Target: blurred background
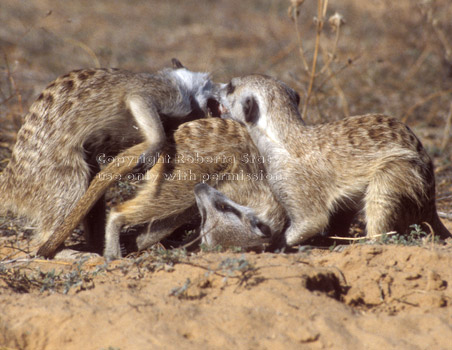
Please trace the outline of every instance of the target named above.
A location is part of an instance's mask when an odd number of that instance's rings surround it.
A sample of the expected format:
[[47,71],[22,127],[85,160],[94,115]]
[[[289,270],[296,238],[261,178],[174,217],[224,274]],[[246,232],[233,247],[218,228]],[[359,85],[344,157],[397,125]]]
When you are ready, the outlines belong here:
[[[16,132],[29,106],[47,84],[58,76],[74,69],[88,67],[117,67],[137,71],[153,71],[169,66],[172,57],[178,57],[190,70],[210,71],[215,81],[227,82],[231,77],[255,72],[268,74],[279,78],[297,90],[303,98],[300,108],[308,124],[332,121],[351,115],[379,112],[392,115],[403,120],[413,128],[435,160],[439,190],[439,206],[444,209],[452,206],[452,176],[450,130],[452,110],[452,6],[449,0],[366,0],[312,0],[300,1],[278,0],[165,0],[141,1],[73,0],[69,1],[43,0],[0,0],[0,145],[7,150],[13,145]],[[0,159],[9,157],[2,152]]]

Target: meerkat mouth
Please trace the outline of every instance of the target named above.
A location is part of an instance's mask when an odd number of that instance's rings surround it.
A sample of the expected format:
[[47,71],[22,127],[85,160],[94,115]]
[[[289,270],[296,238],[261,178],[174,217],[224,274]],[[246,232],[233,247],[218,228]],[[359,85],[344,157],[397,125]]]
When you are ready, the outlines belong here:
[[230,111],[224,104],[220,102],[219,105],[219,109],[220,117],[223,119],[232,119]]
[[208,114],[210,117],[219,118],[222,116],[221,107],[221,106],[220,102],[213,98],[209,98],[207,101],[207,110]]
[[220,103],[219,108],[219,109],[221,116],[228,115],[229,115],[229,110],[225,105]]
[[207,101],[207,111],[208,117],[221,118],[226,119],[230,118],[230,112],[228,108],[222,103],[218,100],[213,98],[209,98]]

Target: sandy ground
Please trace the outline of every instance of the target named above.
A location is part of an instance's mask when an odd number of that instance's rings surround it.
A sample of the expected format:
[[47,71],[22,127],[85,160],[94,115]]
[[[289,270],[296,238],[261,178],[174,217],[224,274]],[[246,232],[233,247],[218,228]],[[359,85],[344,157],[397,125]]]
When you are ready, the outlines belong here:
[[291,254],[202,253],[185,254],[181,251],[155,251],[134,259],[125,259],[105,265],[103,258],[91,258],[81,262],[37,260],[2,264],[0,287],[2,311],[0,318],[0,343],[11,349],[228,349],[449,349],[452,332],[452,300],[451,283],[452,245],[415,247],[355,244],[337,252],[315,249],[311,251]]
[[[336,248],[332,242],[320,247],[282,254],[264,253],[186,251],[158,248],[108,264],[100,257],[87,256],[70,260],[39,260],[28,254],[29,229],[18,220],[0,217],[0,350],[87,349],[105,350],[150,349],[449,349],[452,336],[452,242],[442,245],[431,243],[431,238],[409,242],[398,239],[389,244],[358,243]],[[0,0],[0,130],[0,169],[5,166],[24,114],[43,88],[54,78],[73,69],[98,65],[119,67],[139,71],[153,71],[169,65],[170,58],[177,57],[192,70],[211,71],[216,81],[226,81],[235,76],[253,72],[278,76],[305,96],[310,78],[301,64],[294,24],[287,16],[288,1],[239,0],[199,1],[112,1]],[[452,83],[452,58],[447,55],[452,41],[451,6],[447,0],[438,0],[433,7],[419,6],[417,1],[336,1],[330,0],[327,17],[338,11],[346,19],[333,61],[322,71],[329,56],[319,51],[318,76],[307,118],[308,124],[336,120],[348,115],[379,112],[396,116],[407,122],[420,138],[434,160],[436,167],[438,209],[447,216],[452,214],[452,158],[451,143],[444,145],[450,106]],[[306,1],[300,9],[299,27],[307,60],[311,64],[314,50],[316,1]],[[326,26],[321,42],[327,52],[334,46],[335,34]],[[444,224],[452,231],[452,222],[443,217]]]

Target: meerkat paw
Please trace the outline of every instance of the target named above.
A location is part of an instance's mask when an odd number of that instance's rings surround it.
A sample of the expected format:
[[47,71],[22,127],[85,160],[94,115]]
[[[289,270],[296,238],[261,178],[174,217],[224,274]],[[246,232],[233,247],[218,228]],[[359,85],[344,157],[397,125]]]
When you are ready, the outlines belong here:
[[106,243],[103,255],[104,257],[107,261],[108,262],[119,259],[126,255],[127,252],[125,246],[121,245],[118,240],[113,240],[111,241],[107,240]]
[[118,251],[104,251],[103,257],[109,262],[119,259],[122,257],[120,251],[120,249],[118,253]]

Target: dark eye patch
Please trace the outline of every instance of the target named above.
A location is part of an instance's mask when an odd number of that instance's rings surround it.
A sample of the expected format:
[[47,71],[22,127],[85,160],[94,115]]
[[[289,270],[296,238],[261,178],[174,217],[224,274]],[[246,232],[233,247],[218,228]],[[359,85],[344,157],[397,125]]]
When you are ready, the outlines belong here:
[[215,207],[218,211],[222,212],[226,212],[231,213],[235,215],[239,218],[241,219],[242,215],[240,211],[233,207],[223,202],[215,202]]
[[243,112],[245,116],[245,121],[248,123],[255,124],[258,122],[260,115],[259,105],[254,97],[249,97],[242,103],[243,107]]
[[210,98],[207,101],[207,108],[210,112],[212,116],[213,117],[220,118],[221,116],[220,108],[220,104],[216,99]]
[[227,95],[228,95],[234,92],[235,88],[232,84],[233,83],[229,82],[226,88],[226,91]]

